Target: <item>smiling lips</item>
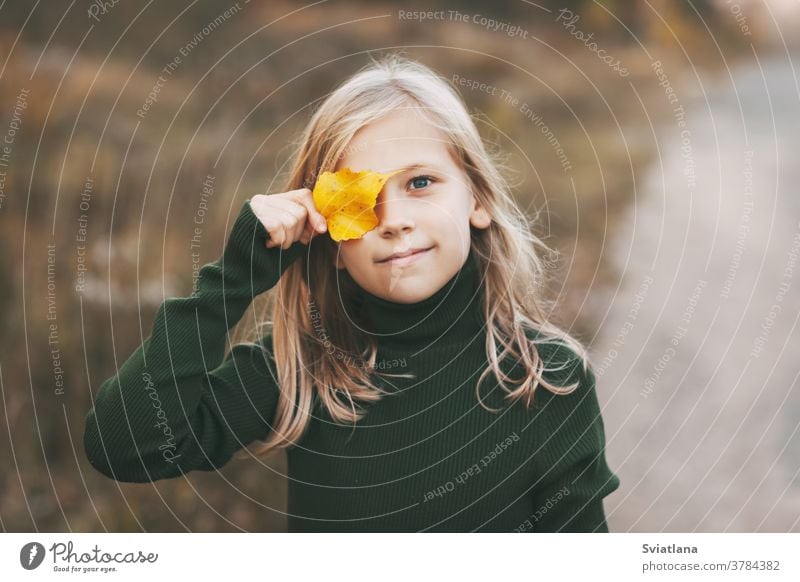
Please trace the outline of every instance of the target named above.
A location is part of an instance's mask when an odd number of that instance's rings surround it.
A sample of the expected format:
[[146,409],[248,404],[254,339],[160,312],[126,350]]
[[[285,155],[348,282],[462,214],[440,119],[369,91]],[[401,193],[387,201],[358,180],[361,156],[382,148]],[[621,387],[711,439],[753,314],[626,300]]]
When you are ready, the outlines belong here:
[[433,247],[428,247],[426,248],[420,248],[410,249],[406,251],[394,253],[385,259],[378,261],[378,264],[405,265],[416,261]]

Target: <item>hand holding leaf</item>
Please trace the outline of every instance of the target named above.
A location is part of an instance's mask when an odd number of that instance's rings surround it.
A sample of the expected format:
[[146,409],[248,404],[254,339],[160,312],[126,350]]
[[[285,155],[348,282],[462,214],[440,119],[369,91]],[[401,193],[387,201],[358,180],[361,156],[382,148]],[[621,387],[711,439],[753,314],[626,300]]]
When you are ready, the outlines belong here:
[[335,172],[323,172],[318,179],[313,190],[314,203],[319,212],[325,217],[331,237],[334,241],[357,239],[376,227],[379,221],[374,211],[378,195],[389,178],[401,170],[389,173],[380,173],[367,170],[355,172],[348,168],[343,168]]

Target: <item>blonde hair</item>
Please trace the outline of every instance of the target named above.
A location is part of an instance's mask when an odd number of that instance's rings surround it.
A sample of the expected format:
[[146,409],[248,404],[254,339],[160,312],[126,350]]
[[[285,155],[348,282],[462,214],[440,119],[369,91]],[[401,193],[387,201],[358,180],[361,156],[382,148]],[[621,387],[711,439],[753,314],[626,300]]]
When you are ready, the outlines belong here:
[[[479,387],[485,376],[494,371],[508,401],[524,400],[529,407],[538,384],[559,395],[576,390],[579,382],[561,388],[544,379],[544,362],[535,346],[554,339],[580,357],[585,372],[589,356],[581,343],[546,317],[545,309],[555,307],[545,296],[545,278],[551,265],[544,258],[554,252],[530,231],[528,219],[515,201],[500,171],[501,162],[488,152],[467,109],[456,90],[427,66],[393,52],[355,73],[330,94],[315,111],[300,139],[284,191],[312,186],[321,172],[334,169],[357,130],[410,103],[420,109],[425,118],[448,135],[450,146],[480,204],[487,210],[492,221],[488,229],[472,229],[471,242],[486,282],[480,305],[486,326],[486,350],[488,365],[477,381],[476,394],[481,406],[496,413],[482,402]],[[348,278],[337,278],[335,263],[336,243],[327,235],[313,237],[306,252],[287,268],[275,288],[263,296],[268,300],[256,321],[272,328],[271,338],[280,396],[268,439],[250,444],[249,451],[259,455],[298,443],[310,421],[316,396],[334,422],[355,424],[366,412],[357,404],[377,402],[386,393],[370,380],[370,370],[375,371],[377,347],[373,340],[361,347],[362,338],[357,336],[342,304],[354,290],[345,287]],[[507,355],[522,365],[525,377],[514,379],[504,373],[499,365]],[[360,367],[326,353],[325,344],[368,364]],[[537,330],[535,337],[528,337],[526,330]],[[262,330],[255,329],[255,337],[260,339]],[[249,453],[238,451],[239,459]],[[509,389],[506,382],[519,385]],[[271,308],[272,319],[265,317]]]

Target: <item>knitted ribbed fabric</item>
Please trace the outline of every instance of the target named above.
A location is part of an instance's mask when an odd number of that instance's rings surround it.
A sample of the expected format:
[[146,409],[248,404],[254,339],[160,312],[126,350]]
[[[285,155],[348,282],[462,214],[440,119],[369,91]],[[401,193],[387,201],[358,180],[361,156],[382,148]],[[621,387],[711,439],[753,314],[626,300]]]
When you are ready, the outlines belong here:
[[[537,347],[548,368],[563,367],[546,375],[549,380],[563,386],[578,382],[578,389],[567,395],[555,395],[539,385],[529,409],[522,401],[509,404],[493,373],[481,383],[480,396],[492,413],[479,404],[475,384],[487,364],[484,322],[480,311],[481,273],[472,250],[465,264],[443,287],[422,302],[400,305],[362,290],[358,301],[360,332],[378,339],[377,366],[389,373],[411,374],[413,378],[376,377],[376,383],[390,392],[376,403],[363,405],[368,413],[356,424],[336,425],[317,400],[313,419],[301,440],[288,449],[288,531],[608,532],[602,499],[619,487],[619,480],[606,463],[604,427],[591,368],[586,371],[570,349],[551,340]],[[150,336],[100,388],[85,423],[84,448],[92,467],[117,481],[144,482],[176,477],[193,470],[213,470],[227,463],[235,451],[269,434],[279,395],[270,333],[257,344],[238,344],[225,356],[227,333],[240,319],[255,296],[275,286],[286,268],[309,248],[297,241],[288,250],[264,247],[268,234],[246,201],[233,227],[221,259],[201,268],[195,293],[188,297],[166,299],[157,311]],[[503,360],[503,371],[518,378],[522,367]]]

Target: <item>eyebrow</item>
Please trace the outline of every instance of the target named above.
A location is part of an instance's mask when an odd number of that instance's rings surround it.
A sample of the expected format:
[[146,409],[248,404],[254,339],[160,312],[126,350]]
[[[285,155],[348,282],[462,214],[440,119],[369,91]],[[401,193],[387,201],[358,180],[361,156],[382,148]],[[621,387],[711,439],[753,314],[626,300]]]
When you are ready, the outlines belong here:
[[429,164],[416,163],[409,165],[400,167],[398,170],[404,172],[417,169],[427,169],[434,170],[438,171],[438,168]]

